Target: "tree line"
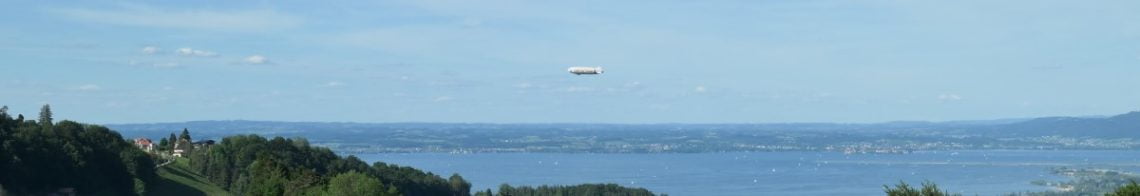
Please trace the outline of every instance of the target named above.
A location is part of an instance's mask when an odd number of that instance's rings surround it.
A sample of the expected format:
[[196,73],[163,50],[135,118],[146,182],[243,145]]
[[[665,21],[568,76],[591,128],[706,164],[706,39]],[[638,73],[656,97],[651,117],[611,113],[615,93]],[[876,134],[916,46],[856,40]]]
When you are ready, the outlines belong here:
[[[471,184],[457,173],[446,178],[410,167],[380,162],[369,164],[354,156],[340,157],[328,148],[311,146],[306,139],[277,137],[269,139],[256,135],[237,135],[224,138],[219,144],[194,150],[189,154],[190,168],[227,191],[240,195],[417,195],[471,196]],[[114,131],[102,126],[84,124],[66,120],[54,122],[50,106],[44,104],[38,120],[25,119],[23,115],[12,116],[7,113],[8,107],[0,107],[0,195],[145,195],[161,181],[156,173],[156,155],[146,153]],[[496,194],[490,190],[480,191],[478,195],[625,195],[637,196],[654,194],[643,188],[627,188],[614,184],[585,184],[573,186],[512,187],[504,184]],[[160,140],[159,148],[170,149],[174,143],[191,141],[189,131],[184,129],[182,134]]]
[[[892,196],[961,196],[961,194],[952,194],[947,191],[940,188],[934,183],[929,181],[926,181],[922,183],[921,187],[914,187],[904,182],[900,182],[892,187],[892,186],[883,185],[885,195]],[[1130,183],[1116,188],[1110,192],[1104,193],[1105,196],[1140,196],[1140,184],[1137,184],[1136,181],[1131,181]],[[1023,195],[1069,195],[1079,196],[1096,195],[1096,194],[1081,192],[1043,192],[1039,193],[1029,193]],[[1012,193],[1008,195],[1022,195],[1024,194],[1016,193]]]
[[173,150],[176,146],[181,145],[190,145],[193,141],[187,128],[183,128],[181,134],[176,137],[174,133],[170,133],[170,136],[161,138],[156,148],[160,151],[164,151]]
[[408,167],[377,162],[370,165],[354,156],[340,157],[327,148],[311,146],[306,139],[300,138],[287,139],[280,137],[269,139],[256,135],[237,135],[224,138],[221,142],[206,149],[194,150],[190,156],[190,165],[193,170],[205,176],[212,182],[231,192],[247,195],[457,195],[461,196],[470,195],[470,184],[457,174],[445,179],[435,174]]
[[153,158],[126,140],[118,133],[100,125],[89,125],[66,120],[54,123],[50,105],[43,105],[38,120],[25,119],[22,114],[13,117],[7,113],[8,106],[0,107],[0,167],[0,195],[37,195],[60,194],[96,195],[144,195],[157,180]]

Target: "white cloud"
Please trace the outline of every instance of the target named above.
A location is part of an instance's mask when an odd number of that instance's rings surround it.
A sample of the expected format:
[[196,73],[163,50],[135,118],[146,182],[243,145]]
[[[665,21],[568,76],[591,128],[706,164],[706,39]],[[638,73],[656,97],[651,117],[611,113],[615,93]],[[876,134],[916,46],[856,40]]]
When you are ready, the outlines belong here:
[[694,89],[695,92],[705,92],[707,90],[706,87],[702,86],[696,86]]
[[955,94],[940,94],[938,97],[939,100],[946,101],[955,101],[964,99],[959,95]]
[[521,83],[513,85],[516,88],[526,89],[529,88],[534,87],[534,85],[529,83]]
[[624,84],[624,87],[629,88],[635,88],[641,86],[641,82],[639,81],[634,81],[632,82],[628,82]]
[[140,61],[132,60],[127,62],[128,65],[137,66],[149,66],[155,68],[180,68],[182,64],[175,62],[154,62]]
[[101,90],[101,87],[97,85],[91,84],[86,84],[78,87],[75,89],[82,91],[96,91]]
[[159,52],[160,48],[152,46],[147,46],[143,48],[142,47],[141,52],[144,54],[155,54]]
[[217,56],[217,53],[211,51],[192,49],[194,48],[180,48],[176,50],[177,55],[186,56],[207,57],[212,57]]
[[453,98],[448,96],[441,96],[436,98],[432,101],[439,102],[443,102],[453,100]]
[[253,56],[249,56],[243,59],[243,62],[250,64],[264,64],[269,62],[269,61],[266,57],[259,55],[251,55]]
[[178,63],[174,62],[167,62],[165,63],[156,63],[152,64],[153,67],[158,68],[177,68],[182,66]]
[[[551,85],[547,83],[539,82],[523,82],[515,84],[511,86],[520,90],[560,90],[558,89],[551,89]],[[572,88],[577,88],[575,87],[569,87]],[[563,89],[561,90],[565,90],[567,89]],[[583,89],[578,89],[581,90]]]
[[137,26],[165,28],[191,29],[225,31],[259,31],[295,27],[302,23],[300,18],[270,10],[253,10],[223,11],[180,9],[167,9],[138,5],[124,5],[117,9],[98,9],[76,8],[48,9],[46,12],[77,21],[127,26]]
[[346,85],[345,83],[338,81],[330,81],[322,85],[325,87],[338,87]]
[[564,91],[569,92],[587,92],[594,91],[595,89],[590,87],[586,87],[572,86],[573,87],[568,87],[564,89]]

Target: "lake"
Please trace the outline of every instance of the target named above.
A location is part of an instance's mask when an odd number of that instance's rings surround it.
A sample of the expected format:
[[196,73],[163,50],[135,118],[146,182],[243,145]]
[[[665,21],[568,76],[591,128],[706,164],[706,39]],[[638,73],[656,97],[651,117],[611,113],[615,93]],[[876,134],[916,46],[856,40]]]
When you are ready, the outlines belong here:
[[1034,180],[1068,180],[1064,177],[1051,175],[1049,169],[1058,166],[1081,167],[1102,167],[1133,171],[1140,169],[1140,151],[1075,151],[1023,150],[988,150],[984,151],[924,151],[907,154],[846,154],[833,152],[749,152],[670,154],[507,153],[461,154],[429,153],[389,154],[361,154],[356,156],[368,162],[380,161],[414,167],[435,173],[445,178],[454,173],[459,173],[474,185],[473,190],[497,189],[500,184],[523,185],[601,183],[616,183],[625,186],[646,188],[652,191],[676,196],[703,195],[882,195],[883,185],[896,183],[901,180],[914,184],[929,180],[952,192],[967,195],[996,195],[1005,193],[1048,190],[1052,188],[1029,184]]

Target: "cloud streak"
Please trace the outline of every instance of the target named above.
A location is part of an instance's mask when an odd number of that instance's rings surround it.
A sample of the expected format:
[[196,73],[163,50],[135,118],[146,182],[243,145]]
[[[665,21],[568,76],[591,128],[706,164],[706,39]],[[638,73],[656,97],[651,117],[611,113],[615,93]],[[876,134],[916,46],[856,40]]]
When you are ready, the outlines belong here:
[[446,102],[455,99],[449,96],[441,96],[434,99],[432,100],[435,102]]
[[333,88],[338,87],[345,86],[346,84],[342,82],[338,81],[330,81],[326,83],[321,86],[326,87]]
[[249,56],[243,59],[243,62],[250,64],[265,64],[270,62],[266,57],[259,55],[251,55],[253,56]]
[[67,19],[84,22],[126,26],[133,26],[162,28],[226,31],[259,31],[289,28],[299,26],[303,19],[271,10],[212,11],[214,10],[176,10],[137,5],[126,5],[119,9],[58,8],[46,10],[49,14],[54,14]]
[[160,50],[160,48],[153,46],[146,46],[140,50],[141,53],[150,55],[158,53]]
[[959,95],[955,94],[940,94],[938,97],[939,100],[946,101],[956,101],[961,100],[964,98]]
[[177,54],[181,56],[186,56],[207,57],[213,57],[219,55],[215,52],[203,50],[199,50],[191,48],[181,48],[176,50],[176,54]]
[[101,87],[97,85],[91,84],[86,84],[78,87],[75,89],[82,91],[96,91],[101,90]]

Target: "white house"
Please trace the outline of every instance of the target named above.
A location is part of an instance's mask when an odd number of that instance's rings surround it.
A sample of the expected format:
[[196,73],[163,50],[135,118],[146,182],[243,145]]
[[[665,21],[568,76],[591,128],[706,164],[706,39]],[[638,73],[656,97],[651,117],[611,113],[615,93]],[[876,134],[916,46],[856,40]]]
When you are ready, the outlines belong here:
[[155,145],[150,139],[146,138],[138,138],[134,140],[135,145],[146,152],[153,152],[154,150]]
[[177,142],[175,142],[174,147],[172,151],[172,155],[176,157],[184,157],[188,153],[187,149],[192,149],[193,147],[189,142],[189,141],[182,139],[181,139]]

